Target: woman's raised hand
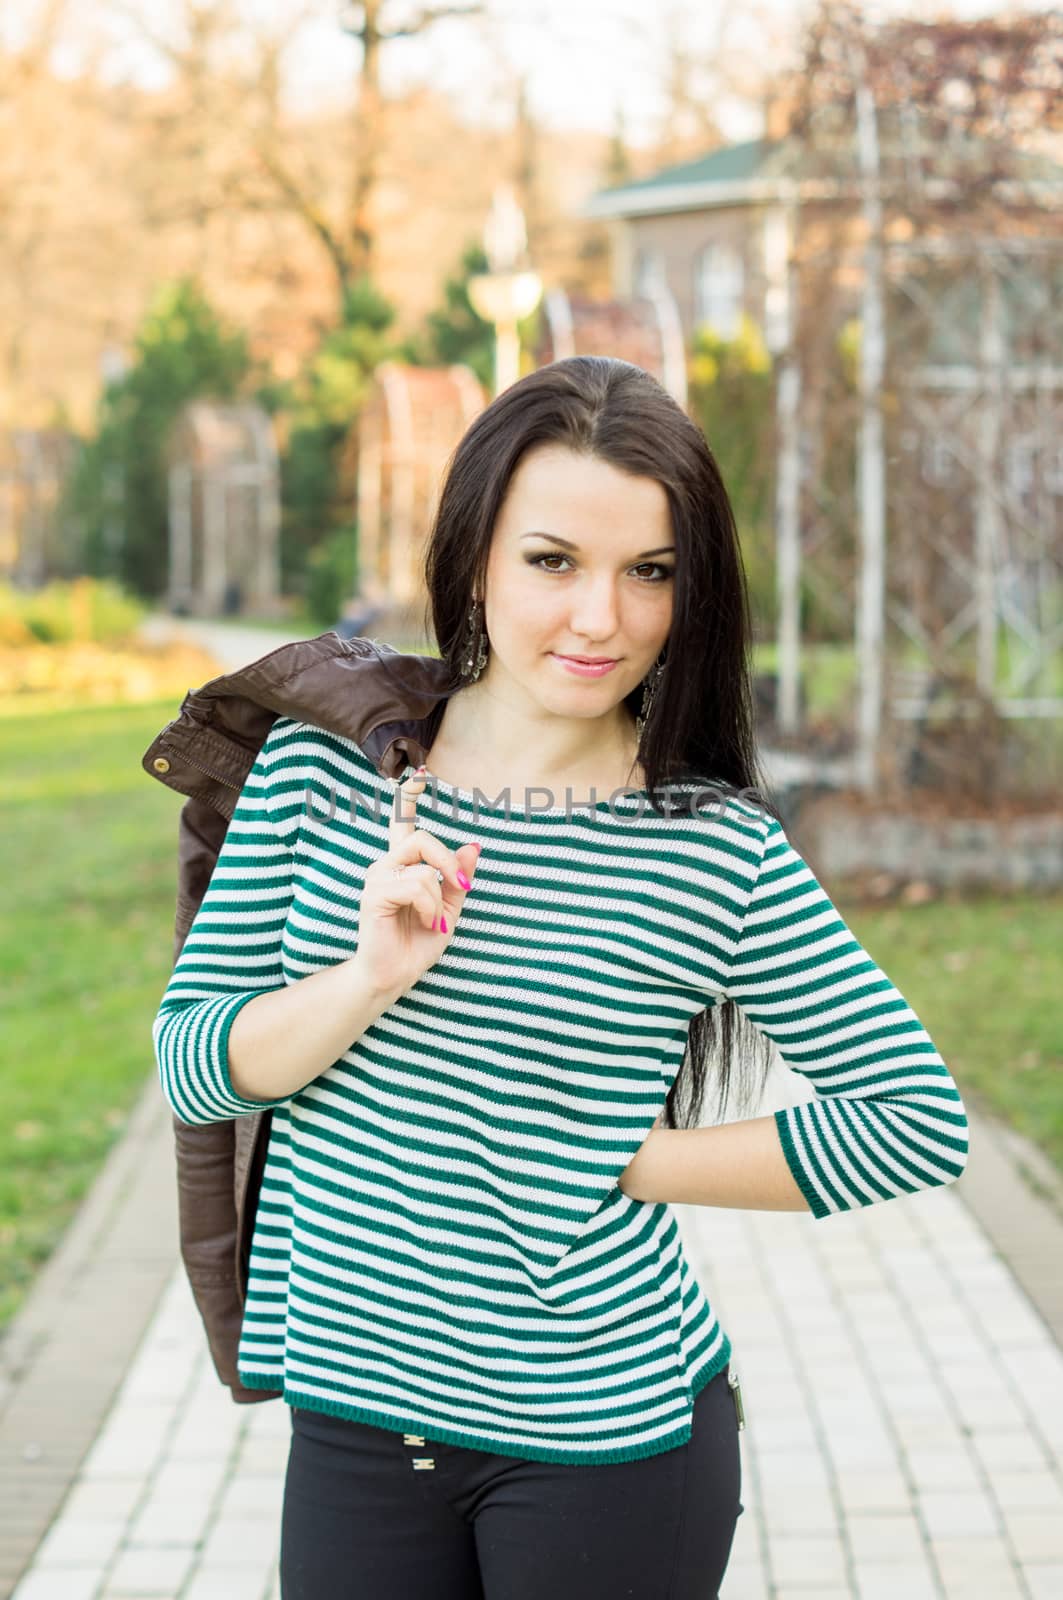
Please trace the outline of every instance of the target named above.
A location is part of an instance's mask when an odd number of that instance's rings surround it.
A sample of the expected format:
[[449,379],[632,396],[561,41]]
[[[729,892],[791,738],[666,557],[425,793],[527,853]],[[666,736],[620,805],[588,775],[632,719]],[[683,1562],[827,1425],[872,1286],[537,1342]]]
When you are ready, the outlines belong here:
[[[416,804],[425,787],[425,768],[421,768],[397,790],[398,812],[388,822],[389,851],[367,868],[359,909],[359,937],[354,962],[373,991],[398,996],[412,986],[448,945],[475,873],[480,846],[473,842],[452,850],[431,834],[416,827]],[[405,869],[397,876],[394,869],[401,866]]]

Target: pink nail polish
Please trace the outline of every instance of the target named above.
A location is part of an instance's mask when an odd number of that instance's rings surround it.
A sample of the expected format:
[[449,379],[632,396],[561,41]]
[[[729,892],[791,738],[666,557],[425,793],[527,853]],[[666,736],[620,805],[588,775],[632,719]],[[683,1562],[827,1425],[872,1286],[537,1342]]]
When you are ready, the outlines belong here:
[[440,932],[446,933],[448,929],[445,917],[443,917],[439,920],[441,921]]
[[467,890],[471,888],[471,882],[467,876],[463,871],[459,870],[457,873],[457,878],[459,883],[463,889]]

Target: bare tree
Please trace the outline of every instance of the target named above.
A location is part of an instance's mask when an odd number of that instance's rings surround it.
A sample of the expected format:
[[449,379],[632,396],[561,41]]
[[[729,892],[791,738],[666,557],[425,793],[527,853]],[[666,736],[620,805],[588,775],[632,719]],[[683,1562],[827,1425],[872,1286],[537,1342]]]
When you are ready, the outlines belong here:
[[353,128],[352,168],[346,204],[333,210],[316,187],[286,158],[279,115],[261,119],[255,145],[257,158],[285,200],[304,221],[328,255],[341,299],[355,280],[372,274],[375,265],[376,231],[373,215],[374,193],[379,180],[386,121],[380,78],[382,49],[391,41],[425,34],[438,22],[452,17],[472,18],[484,12],[479,0],[462,5],[447,4],[409,9],[404,20],[385,26],[388,0],[368,0],[341,6],[340,26],[362,47]]
[[342,26],[361,45],[362,55],[355,129],[354,169],[348,216],[342,227],[343,246],[348,262],[348,279],[371,274],[374,266],[375,232],[371,214],[372,199],[379,172],[383,120],[380,81],[381,50],[391,41],[423,35],[443,19],[458,17],[469,18],[483,14],[484,6],[476,0],[467,3],[406,7],[406,20],[385,28],[384,18],[389,9],[388,0],[365,0],[360,4],[343,5]]
[[166,29],[130,0],[111,0],[111,6],[170,63],[175,81],[169,104],[155,111],[153,133],[157,151],[171,173],[186,172],[194,181],[189,185],[145,181],[145,222],[175,221],[180,209],[200,226],[205,251],[210,218],[225,209],[251,211],[287,210],[299,218],[325,253],[341,301],[354,280],[372,273],[377,248],[373,206],[386,139],[387,107],[380,80],[382,51],[391,41],[422,35],[444,19],[478,17],[484,9],[480,1],[398,8],[389,0],[366,0],[361,4],[340,3],[336,25],[360,46],[352,116],[348,129],[349,173],[338,197],[319,166],[292,139],[282,92],[287,53],[306,22],[321,15],[321,0],[298,0],[273,23],[258,18],[251,27],[230,0],[182,0],[175,20]]
[[[984,197],[993,182],[1015,178],[1022,153],[1056,144],[1063,131],[1063,10],[1014,13],[1005,18],[922,20],[907,16],[871,26],[854,0],[824,0],[808,27],[804,57],[791,82],[795,109],[791,131],[811,144],[812,122],[816,122],[816,147],[826,162],[835,163],[839,146],[824,138],[827,112],[844,142],[851,130],[858,86],[853,67],[854,49],[862,53],[865,85],[880,113],[896,113],[905,138],[897,144],[898,176],[904,178],[909,198],[927,197],[926,175],[955,177],[965,183],[965,201]],[[1000,190],[992,203],[1006,203],[1007,193]]]
[[[636,45],[641,59],[659,65],[656,70],[663,104],[659,133],[652,149],[652,165],[674,164],[704,154],[727,142],[716,110],[723,99],[760,105],[769,93],[789,46],[790,28],[780,26],[776,16],[757,8],[756,0],[738,6],[735,0],[724,0],[699,16],[711,18],[711,34],[695,38],[690,25],[690,13],[673,2],[667,8],[642,6],[618,16],[619,29]],[[751,54],[739,30],[743,27],[760,39],[758,50]]]
[[665,163],[678,162],[688,155],[702,154],[726,142],[714,112],[713,83],[719,81],[719,68],[715,60],[720,35],[724,28],[728,7],[724,4],[716,14],[716,39],[708,59],[688,43],[686,28],[678,11],[671,7],[662,20],[662,35],[665,47],[664,82],[666,109],[663,133],[657,149],[657,158]]
[[39,295],[41,271],[55,240],[60,221],[51,182],[58,187],[61,174],[61,131],[54,126],[55,105],[49,60],[63,26],[68,0],[47,0],[40,7],[19,50],[0,51],[0,236],[4,241],[0,312],[3,337],[0,346],[0,424],[12,425],[27,418],[22,414],[27,342],[35,298]]

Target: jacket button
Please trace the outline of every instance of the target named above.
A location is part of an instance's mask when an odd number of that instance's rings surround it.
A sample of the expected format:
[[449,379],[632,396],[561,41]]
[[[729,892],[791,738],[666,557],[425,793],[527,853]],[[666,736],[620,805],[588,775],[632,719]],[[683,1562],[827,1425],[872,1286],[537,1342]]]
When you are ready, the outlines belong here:
[[153,760],[153,766],[154,770],[164,773],[170,771],[170,763],[168,759],[164,757],[158,757]]

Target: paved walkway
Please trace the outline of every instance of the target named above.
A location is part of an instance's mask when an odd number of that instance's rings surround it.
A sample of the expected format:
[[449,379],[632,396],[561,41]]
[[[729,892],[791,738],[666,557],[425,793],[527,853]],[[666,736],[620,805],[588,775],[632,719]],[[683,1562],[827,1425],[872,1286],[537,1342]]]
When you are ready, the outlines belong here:
[[[692,1260],[732,1339],[748,1420],[741,1438],[744,1506],[721,1600],[1058,1600],[1063,1594],[1063,1357],[1051,1265],[1062,1263],[1060,1216],[1021,1182],[997,1135],[972,1116],[972,1161],[959,1184],[819,1222],[804,1214],[675,1208]],[[276,1600],[280,1505],[289,1436],[289,1411],[280,1400],[236,1407],[215,1378],[183,1271],[172,1262],[139,1348],[50,1526],[13,1594],[21,1600]],[[172,1141],[160,1094],[149,1084],[141,1112],[154,1126],[153,1203],[131,1192],[128,1206],[156,1206],[151,1230],[173,1240]],[[1028,1246],[1023,1270],[1040,1284],[1038,1310],[980,1220],[995,1228],[1002,1202]],[[779,1068],[763,1110],[804,1099],[804,1081]],[[77,1410],[79,1387],[57,1390],[50,1382],[52,1409]],[[123,1307],[112,1303],[104,1313],[118,1329]]]
[[177,617],[165,612],[155,612],[146,617],[138,629],[139,637],[146,643],[164,644],[175,640],[198,645],[214,656],[223,672],[236,670],[276,648],[291,641],[325,631],[323,627],[308,630],[279,624],[272,626],[256,626],[233,623],[223,619]]
[[[147,642],[163,643],[172,640],[182,640],[199,645],[215,657],[223,672],[235,671],[275,649],[294,640],[315,637],[327,630],[327,625],[287,626],[281,623],[269,626],[257,626],[229,621],[225,619],[177,617],[165,612],[157,612],[148,616],[140,626],[139,635]],[[382,639],[400,649],[422,651],[427,648],[419,630],[380,622],[372,625],[369,637]]]

